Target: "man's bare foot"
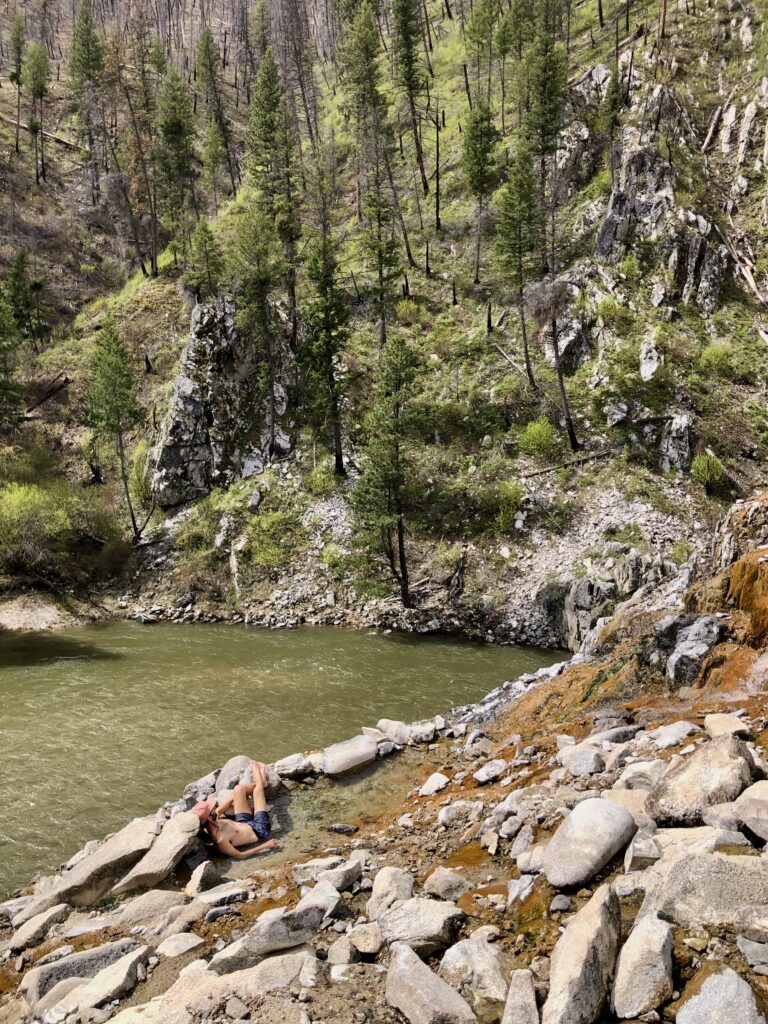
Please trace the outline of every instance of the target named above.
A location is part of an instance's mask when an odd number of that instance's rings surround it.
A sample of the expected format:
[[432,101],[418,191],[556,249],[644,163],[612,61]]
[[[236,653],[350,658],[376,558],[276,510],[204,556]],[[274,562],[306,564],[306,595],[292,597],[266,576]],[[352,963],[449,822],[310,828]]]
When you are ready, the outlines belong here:
[[268,779],[266,770],[266,766],[264,763],[251,759],[251,765],[253,776],[253,780],[255,783],[260,776],[265,791],[268,785]]

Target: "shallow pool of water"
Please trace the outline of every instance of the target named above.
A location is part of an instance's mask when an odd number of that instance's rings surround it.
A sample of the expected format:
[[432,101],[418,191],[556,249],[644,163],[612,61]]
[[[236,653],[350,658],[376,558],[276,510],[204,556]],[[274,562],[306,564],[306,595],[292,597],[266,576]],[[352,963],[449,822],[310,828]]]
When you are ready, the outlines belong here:
[[53,870],[91,838],[98,838],[181,793],[184,785],[223,763],[231,754],[245,752],[267,761],[349,737],[384,716],[412,721],[477,699],[503,681],[561,658],[558,652],[521,647],[488,646],[444,639],[322,628],[275,632],[229,625],[109,623],[47,634],[0,635],[0,770],[8,800],[0,807],[0,895],[30,880],[36,872]]

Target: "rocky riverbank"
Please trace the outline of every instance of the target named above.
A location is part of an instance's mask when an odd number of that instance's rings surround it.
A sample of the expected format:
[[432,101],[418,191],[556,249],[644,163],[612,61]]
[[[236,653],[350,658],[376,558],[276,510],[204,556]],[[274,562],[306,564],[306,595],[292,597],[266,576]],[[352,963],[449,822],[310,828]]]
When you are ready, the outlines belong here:
[[368,827],[342,821],[331,843],[292,865],[248,862],[246,878],[202,850],[188,809],[199,796],[229,788],[247,771],[243,758],[190,785],[180,799],[76,855],[62,872],[3,905],[5,958],[0,973],[0,1021],[191,1024],[252,1019],[268,1024],[364,1023],[459,1024],[594,1024],[621,1020],[764,1023],[768,999],[768,870],[763,850],[768,834],[768,724],[764,703],[768,592],[768,497],[735,505],[706,558],[638,593],[586,635],[580,654],[567,664],[504,685],[480,703],[413,726],[387,720],[321,752],[298,753],[271,766],[271,789],[313,786],[322,775],[336,780],[410,744],[428,750],[431,767],[405,802]]

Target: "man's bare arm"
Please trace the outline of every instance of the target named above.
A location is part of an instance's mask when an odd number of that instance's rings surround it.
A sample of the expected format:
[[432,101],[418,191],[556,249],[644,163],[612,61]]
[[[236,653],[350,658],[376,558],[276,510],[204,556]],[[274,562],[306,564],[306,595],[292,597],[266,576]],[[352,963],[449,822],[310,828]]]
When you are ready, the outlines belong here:
[[241,850],[237,848],[226,838],[216,839],[216,844],[217,848],[222,855],[235,859],[248,859],[259,854],[266,848],[272,848],[275,844],[273,840],[268,840],[248,850]]

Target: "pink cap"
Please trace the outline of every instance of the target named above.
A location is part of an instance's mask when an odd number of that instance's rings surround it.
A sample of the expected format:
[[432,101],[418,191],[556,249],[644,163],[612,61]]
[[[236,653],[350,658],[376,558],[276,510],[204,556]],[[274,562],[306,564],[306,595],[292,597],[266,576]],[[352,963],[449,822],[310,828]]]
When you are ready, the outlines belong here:
[[215,808],[217,803],[216,797],[212,796],[205,800],[198,803],[192,808],[192,812],[197,815],[201,824],[205,824],[208,820],[211,814]]

